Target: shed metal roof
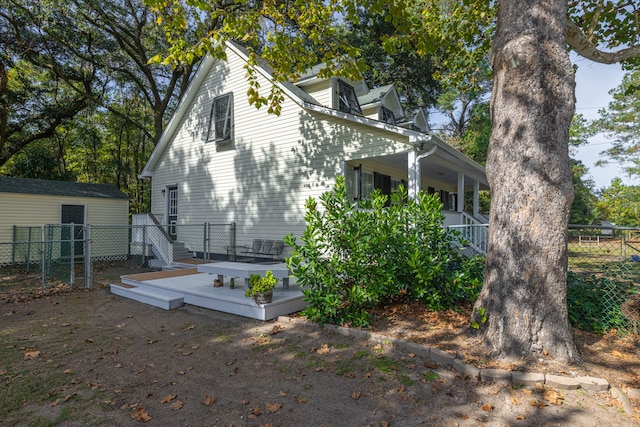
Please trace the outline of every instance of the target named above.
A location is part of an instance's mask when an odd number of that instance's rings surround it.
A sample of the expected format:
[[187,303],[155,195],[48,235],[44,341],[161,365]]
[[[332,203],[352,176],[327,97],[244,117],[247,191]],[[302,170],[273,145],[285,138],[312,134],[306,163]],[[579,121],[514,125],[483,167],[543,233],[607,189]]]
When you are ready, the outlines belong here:
[[0,193],[13,193],[81,197],[120,199],[129,199],[129,196],[119,190],[116,186],[109,184],[95,184],[70,182],[8,177],[0,176]]

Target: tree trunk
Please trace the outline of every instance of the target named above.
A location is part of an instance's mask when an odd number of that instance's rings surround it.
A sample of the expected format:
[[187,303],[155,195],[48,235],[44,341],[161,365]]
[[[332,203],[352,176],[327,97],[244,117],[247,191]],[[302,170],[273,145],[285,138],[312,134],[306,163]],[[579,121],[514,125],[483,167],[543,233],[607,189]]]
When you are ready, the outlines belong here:
[[568,54],[565,40],[566,18],[566,0],[500,0],[498,6],[497,30],[491,55],[494,78],[491,106],[493,123],[487,162],[487,173],[492,192],[489,237],[484,286],[475,307],[476,313],[484,308],[488,320],[481,326],[483,343],[494,356],[512,359],[543,353],[562,361],[579,362],[581,358],[574,345],[572,330],[568,320],[566,293],[567,265],[567,229],[573,193],[568,154],[569,128],[575,106],[575,78]]

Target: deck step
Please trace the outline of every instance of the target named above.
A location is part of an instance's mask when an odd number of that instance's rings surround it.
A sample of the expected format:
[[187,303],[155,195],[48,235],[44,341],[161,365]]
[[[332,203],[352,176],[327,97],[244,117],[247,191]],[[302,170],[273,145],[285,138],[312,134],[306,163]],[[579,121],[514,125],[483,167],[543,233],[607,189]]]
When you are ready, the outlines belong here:
[[115,284],[110,284],[110,289],[113,294],[127,298],[167,310],[176,309],[184,304],[184,296],[176,292],[172,292],[155,288],[151,289],[124,283],[119,283]]

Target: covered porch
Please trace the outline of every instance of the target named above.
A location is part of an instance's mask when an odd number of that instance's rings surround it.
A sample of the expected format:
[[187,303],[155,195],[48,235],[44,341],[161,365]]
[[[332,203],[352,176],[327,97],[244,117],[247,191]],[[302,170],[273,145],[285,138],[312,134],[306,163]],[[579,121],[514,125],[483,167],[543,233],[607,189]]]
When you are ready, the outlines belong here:
[[373,157],[354,158],[342,162],[342,172],[345,177],[349,196],[354,200],[366,199],[376,188],[384,194],[391,194],[401,183],[407,190],[409,197],[416,198],[419,191],[424,191],[430,194],[438,194],[442,203],[445,217],[444,226],[479,224],[488,224],[488,217],[481,212],[480,201],[480,192],[489,190],[488,182],[482,166],[451,147],[439,145],[435,145],[425,148],[409,149],[405,152]]

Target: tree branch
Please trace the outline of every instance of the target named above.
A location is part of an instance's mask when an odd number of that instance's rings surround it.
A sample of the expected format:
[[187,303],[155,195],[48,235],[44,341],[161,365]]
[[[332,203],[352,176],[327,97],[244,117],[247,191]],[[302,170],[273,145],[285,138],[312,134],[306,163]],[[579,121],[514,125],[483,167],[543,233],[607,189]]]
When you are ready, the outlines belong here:
[[640,57],[640,45],[635,45],[612,52],[608,52],[601,50],[591,42],[587,36],[576,24],[571,21],[567,21],[566,41],[568,45],[572,47],[579,55],[598,63],[611,64],[620,63],[633,58]]

